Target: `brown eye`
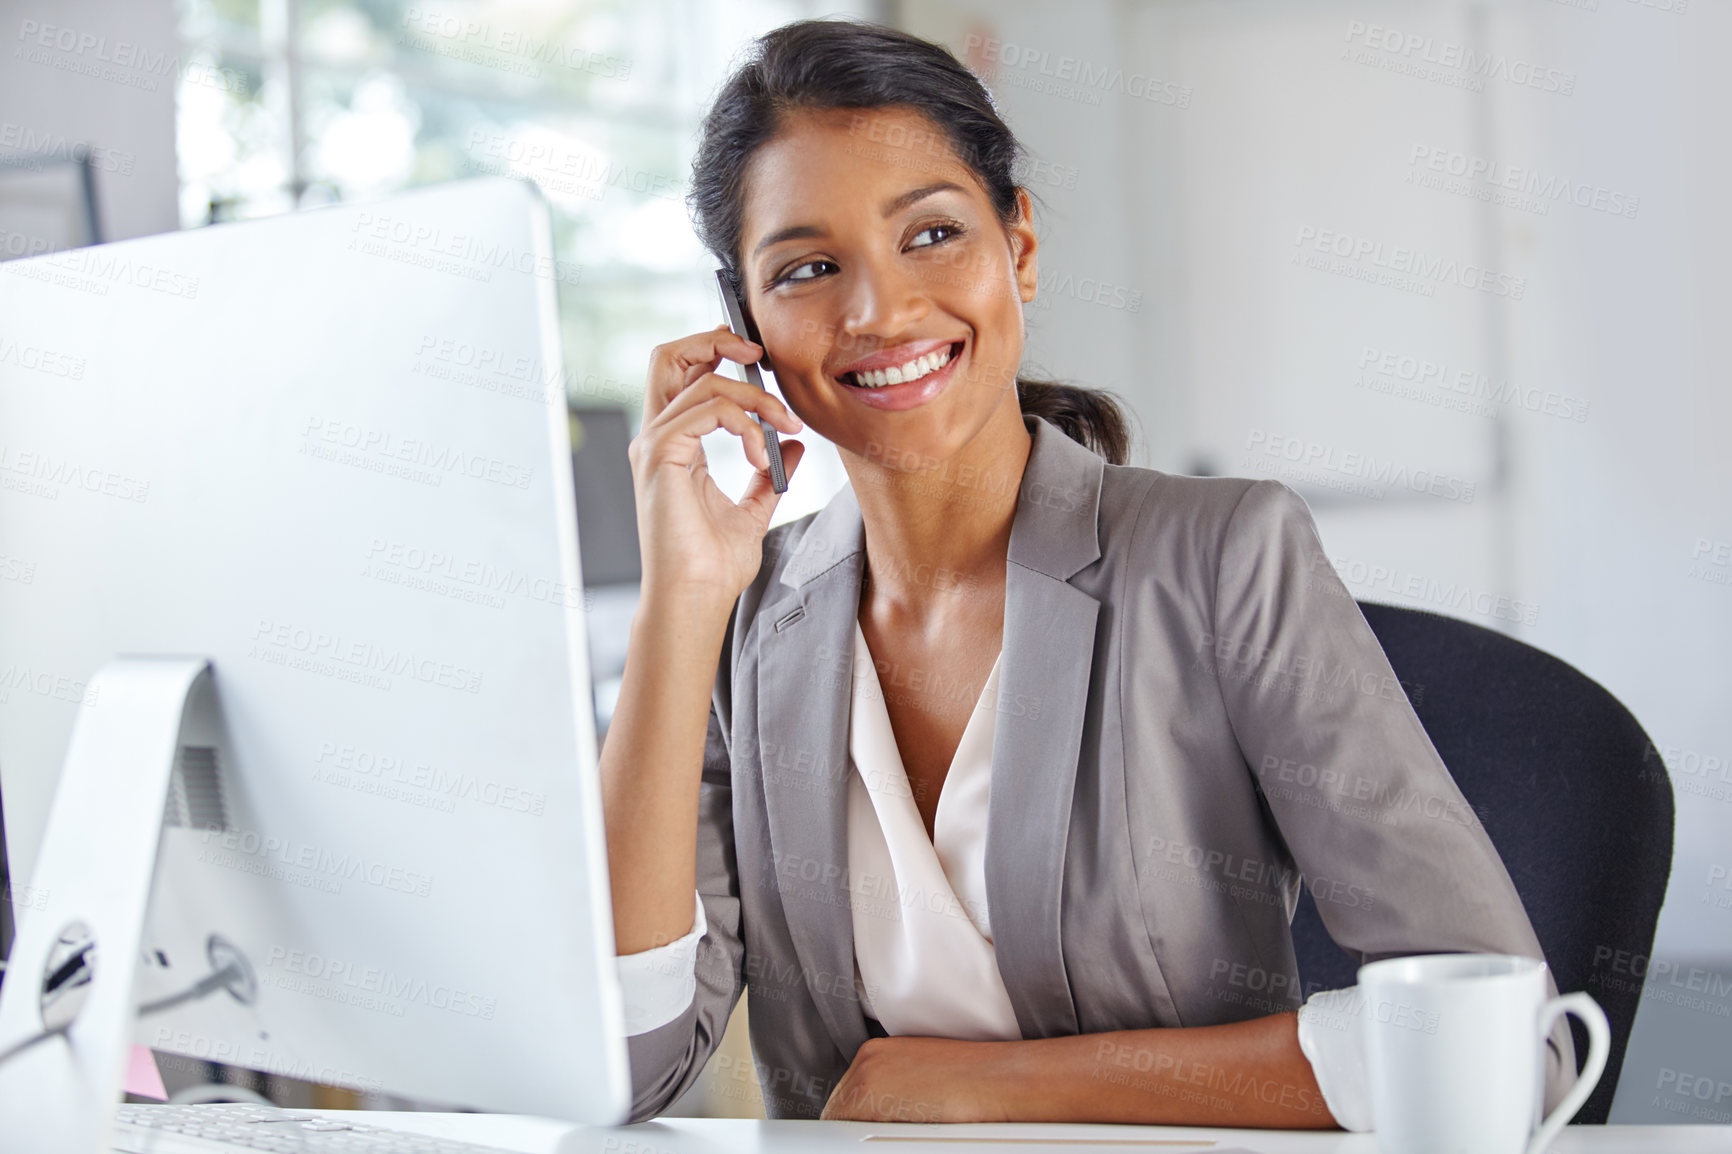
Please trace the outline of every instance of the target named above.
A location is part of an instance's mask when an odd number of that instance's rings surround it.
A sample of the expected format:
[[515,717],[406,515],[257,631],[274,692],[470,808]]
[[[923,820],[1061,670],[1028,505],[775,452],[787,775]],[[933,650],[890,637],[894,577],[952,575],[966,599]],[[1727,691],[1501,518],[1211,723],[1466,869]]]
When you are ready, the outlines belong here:
[[952,236],[958,235],[963,231],[960,225],[949,223],[929,225],[915,235],[916,240],[922,236],[942,232],[947,234],[944,238],[928,242],[924,244],[916,244],[911,247],[929,247],[934,244],[942,243],[944,239],[948,239]]
[[792,267],[788,271],[777,277],[773,284],[780,284],[786,282],[794,282],[817,279],[815,275],[794,275],[801,270],[811,268],[818,265],[828,265],[834,268],[834,263],[826,260],[812,260]]

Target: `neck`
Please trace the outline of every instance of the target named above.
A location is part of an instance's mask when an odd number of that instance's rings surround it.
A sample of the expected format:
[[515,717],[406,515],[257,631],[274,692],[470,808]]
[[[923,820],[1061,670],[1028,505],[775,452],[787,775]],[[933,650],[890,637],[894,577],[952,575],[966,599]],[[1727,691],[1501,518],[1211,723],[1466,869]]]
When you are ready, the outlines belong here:
[[936,596],[968,587],[1001,588],[1022,477],[1032,445],[1032,439],[1013,401],[1004,419],[996,417],[954,457],[919,472],[900,471],[852,453],[843,455],[862,517],[867,553],[867,596],[882,607],[887,602],[911,608],[930,604]]

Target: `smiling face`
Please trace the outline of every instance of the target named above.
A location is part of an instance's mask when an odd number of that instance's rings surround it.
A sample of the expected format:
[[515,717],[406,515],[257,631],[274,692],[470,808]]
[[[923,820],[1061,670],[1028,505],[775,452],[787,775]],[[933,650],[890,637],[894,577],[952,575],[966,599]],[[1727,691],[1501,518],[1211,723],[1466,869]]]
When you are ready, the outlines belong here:
[[1013,387],[1024,341],[1023,303],[1033,299],[1036,283],[1035,246],[1026,193],[1019,190],[1022,218],[1007,229],[981,184],[933,123],[909,108],[790,112],[778,135],[755,152],[747,170],[740,252],[745,296],[784,396],[801,419],[848,454],[900,471],[962,456],[992,455],[999,438],[1026,437]]

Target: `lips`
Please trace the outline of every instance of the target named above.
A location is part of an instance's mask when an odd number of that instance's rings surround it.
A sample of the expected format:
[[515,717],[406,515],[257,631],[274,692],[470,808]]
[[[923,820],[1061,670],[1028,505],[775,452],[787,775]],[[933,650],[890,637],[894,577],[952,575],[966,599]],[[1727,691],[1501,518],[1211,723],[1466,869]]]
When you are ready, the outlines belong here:
[[836,372],[837,377],[846,380],[851,379],[853,375],[884,371],[894,367],[898,368],[916,361],[922,357],[960,344],[960,339],[930,338],[905,342],[890,348],[885,348],[849,364]]
[[878,388],[909,382],[941,368],[961,352],[965,342],[960,340],[910,342],[861,360],[836,374],[836,379],[849,386],[859,388]]
[[[846,373],[836,378],[848,394],[870,407],[888,410],[910,409],[925,404],[943,391],[955,374],[966,347],[966,341],[912,343],[858,363]],[[889,383],[887,379],[892,370],[900,376],[904,365],[911,365],[911,378]],[[855,384],[862,373],[871,379],[885,379],[887,383],[876,385]],[[874,359],[885,365],[881,370],[869,366]],[[930,368],[935,361],[940,367]]]

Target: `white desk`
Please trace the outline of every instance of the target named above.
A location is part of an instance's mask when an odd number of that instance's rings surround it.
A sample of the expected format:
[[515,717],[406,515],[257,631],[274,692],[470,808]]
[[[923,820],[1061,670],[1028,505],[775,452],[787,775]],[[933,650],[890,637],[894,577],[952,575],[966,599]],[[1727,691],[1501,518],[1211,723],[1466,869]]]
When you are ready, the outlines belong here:
[[[381,1125],[538,1154],[838,1154],[1059,1154],[1166,1154],[1379,1154],[1375,1135],[1322,1132],[1038,1124],[1008,1125],[940,1125],[670,1118],[622,1128],[582,1128],[543,1120],[493,1115],[372,1113],[359,1116],[339,1111],[317,1111]],[[1582,1126],[1567,1128],[1547,1154],[1732,1154],[1732,1126]]]

